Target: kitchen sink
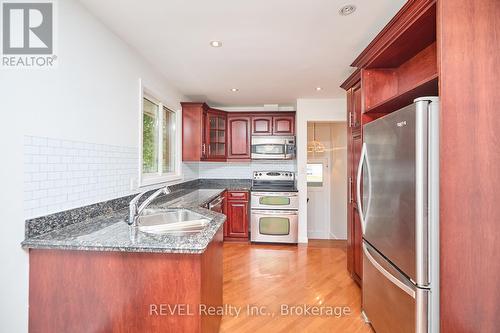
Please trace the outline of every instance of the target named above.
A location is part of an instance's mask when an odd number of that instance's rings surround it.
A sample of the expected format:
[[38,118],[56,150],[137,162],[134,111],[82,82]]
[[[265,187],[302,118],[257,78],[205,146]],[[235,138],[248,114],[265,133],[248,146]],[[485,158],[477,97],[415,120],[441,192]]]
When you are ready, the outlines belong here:
[[200,232],[211,220],[200,214],[184,209],[145,209],[138,217],[137,222],[137,226],[139,230],[146,233],[161,234],[193,233]]

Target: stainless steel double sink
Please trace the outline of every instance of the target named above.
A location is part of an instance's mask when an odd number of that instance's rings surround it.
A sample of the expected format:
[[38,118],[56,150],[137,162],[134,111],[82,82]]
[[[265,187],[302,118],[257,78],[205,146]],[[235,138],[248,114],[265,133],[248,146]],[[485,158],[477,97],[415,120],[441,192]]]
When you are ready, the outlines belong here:
[[137,228],[143,232],[153,234],[179,234],[200,232],[210,221],[208,218],[198,213],[185,209],[150,209],[148,208],[143,210],[137,219]]

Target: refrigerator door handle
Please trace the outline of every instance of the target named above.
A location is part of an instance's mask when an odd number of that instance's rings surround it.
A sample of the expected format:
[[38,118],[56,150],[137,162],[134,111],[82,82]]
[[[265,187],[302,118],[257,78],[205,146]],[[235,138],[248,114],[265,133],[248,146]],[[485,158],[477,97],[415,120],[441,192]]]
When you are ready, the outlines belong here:
[[[371,188],[372,190],[371,181],[371,175],[369,163],[367,156],[367,152],[366,143],[363,143],[357,173],[357,200],[359,209],[358,209],[360,217],[362,233],[364,236],[366,227],[366,220],[370,206],[371,200]],[[366,214],[364,213],[362,205],[361,190],[362,169],[365,161],[366,161],[367,170],[368,174],[368,201],[366,209]]]
[[376,269],[382,274],[390,281],[402,290],[413,298],[415,299],[416,295],[416,292],[411,288],[402,282],[391,274],[383,267],[377,262],[369,252],[369,251],[364,243],[363,246],[363,250],[367,258]]

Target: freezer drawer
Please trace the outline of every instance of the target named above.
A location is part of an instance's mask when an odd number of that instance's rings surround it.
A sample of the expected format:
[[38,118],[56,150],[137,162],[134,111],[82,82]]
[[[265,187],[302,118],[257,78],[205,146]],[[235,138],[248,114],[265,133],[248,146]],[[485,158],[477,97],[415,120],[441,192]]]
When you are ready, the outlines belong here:
[[364,312],[374,329],[378,333],[395,333],[417,332],[420,333],[427,332],[427,306],[428,290],[418,288],[410,282],[410,280],[403,275],[378,253],[375,249],[365,242],[363,245],[363,297],[362,304]]

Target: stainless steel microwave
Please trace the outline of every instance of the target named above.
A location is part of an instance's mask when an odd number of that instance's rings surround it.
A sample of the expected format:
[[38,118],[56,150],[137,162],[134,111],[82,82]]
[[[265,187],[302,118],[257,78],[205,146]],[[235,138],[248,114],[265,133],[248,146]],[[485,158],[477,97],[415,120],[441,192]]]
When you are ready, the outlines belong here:
[[295,136],[252,136],[251,143],[251,158],[254,159],[282,160],[286,160],[295,159],[296,155],[296,145]]

